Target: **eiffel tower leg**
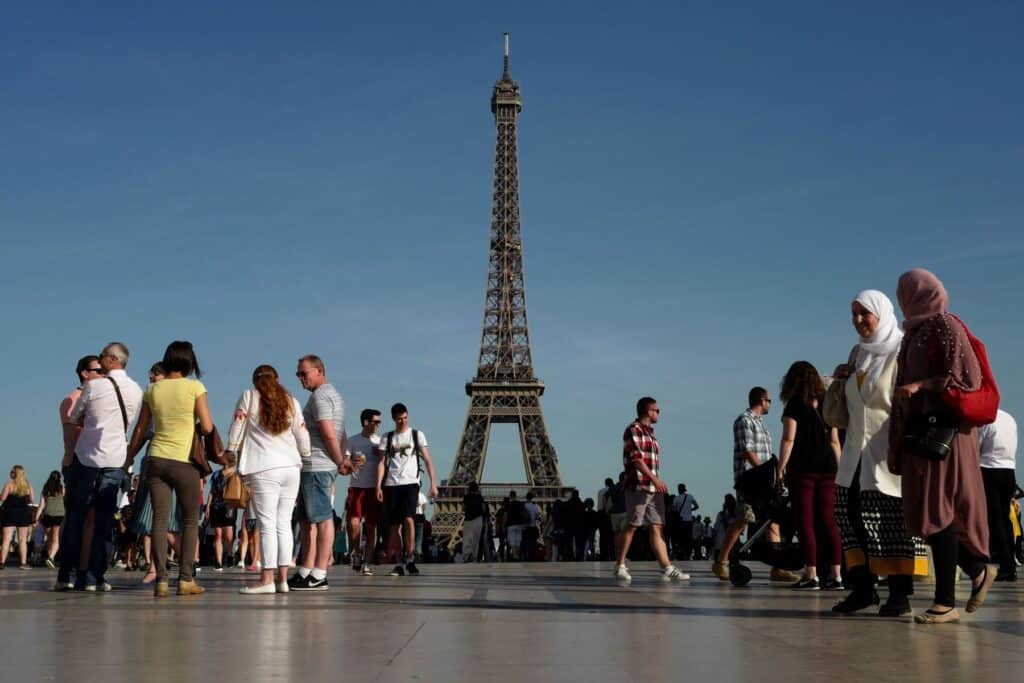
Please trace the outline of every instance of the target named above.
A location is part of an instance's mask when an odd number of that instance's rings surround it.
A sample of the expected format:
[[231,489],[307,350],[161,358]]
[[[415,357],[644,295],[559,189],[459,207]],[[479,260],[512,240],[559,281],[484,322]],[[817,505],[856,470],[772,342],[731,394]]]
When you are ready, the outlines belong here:
[[561,486],[556,454],[548,435],[537,396],[525,396],[520,398],[520,436],[525,468],[530,486]]
[[483,472],[491,425],[493,403],[489,396],[481,396],[472,398],[459,448],[449,481],[450,486],[465,486],[474,481],[479,482]]
[[[493,409],[493,398],[486,396],[472,396],[463,433],[447,486],[465,487],[471,482],[479,482],[482,476],[491,426]],[[460,500],[438,501],[433,522],[436,535],[449,535],[448,547],[452,550],[461,537],[464,518]]]

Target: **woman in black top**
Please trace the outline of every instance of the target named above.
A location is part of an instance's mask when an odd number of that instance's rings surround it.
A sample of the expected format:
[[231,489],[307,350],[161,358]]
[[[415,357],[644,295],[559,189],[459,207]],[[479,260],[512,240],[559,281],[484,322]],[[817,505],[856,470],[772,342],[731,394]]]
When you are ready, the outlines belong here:
[[[841,541],[834,511],[835,483],[841,449],[837,430],[826,425],[820,413],[820,406],[825,394],[825,386],[815,367],[806,361],[798,361],[791,366],[782,382],[780,397],[786,404],[782,419],[783,429],[779,466],[779,474],[786,482],[791,494],[795,517],[805,561],[804,577],[792,586],[801,590],[844,590],[840,573]],[[823,583],[817,577],[818,541],[827,543],[830,575]]]
[[0,542],[0,569],[4,568],[9,551],[15,532],[17,533],[20,564],[20,569],[27,570],[29,566],[27,561],[28,533],[33,522],[33,516],[31,508],[34,498],[34,491],[29,483],[23,467],[15,464],[10,473],[10,478],[0,490],[0,516],[2,516],[2,542]]

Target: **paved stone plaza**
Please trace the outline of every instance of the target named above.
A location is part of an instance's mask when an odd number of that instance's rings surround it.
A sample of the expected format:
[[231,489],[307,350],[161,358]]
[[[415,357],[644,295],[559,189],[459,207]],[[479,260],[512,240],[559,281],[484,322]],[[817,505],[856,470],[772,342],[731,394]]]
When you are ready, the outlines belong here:
[[[707,563],[684,564],[694,580],[681,584],[662,584],[652,565],[635,566],[632,586],[618,587],[609,577],[609,565],[560,563],[520,565],[423,565],[421,577],[362,576],[341,568],[332,570],[330,592],[244,597],[235,592],[253,574],[203,572],[199,579],[209,592],[199,598],[172,598],[157,603],[135,573],[111,573],[114,593],[48,593],[55,574],[39,568],[23,573],[12,567],[0,574],[0,639],[4,653],[3,681],[218,681],[222,683],[269,681],[570,681],[800,681],[1011,680],[1024,662],[1024,625],[1019,584],[996,584],[986,607],[960,624],[926,627],[867,615],[836,617],[827,610],[841,593],[795,593],[783,586],[768,586],[766,572],[756,565],[754,581],[745,589],[724,585],[711,576]],[[929,605],[930,586],[920,586],[913,604],[918,611]]]

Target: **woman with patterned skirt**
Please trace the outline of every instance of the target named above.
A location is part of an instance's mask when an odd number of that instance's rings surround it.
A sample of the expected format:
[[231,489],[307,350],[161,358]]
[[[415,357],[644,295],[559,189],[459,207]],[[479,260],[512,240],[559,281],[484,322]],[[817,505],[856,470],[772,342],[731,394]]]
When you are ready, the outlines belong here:
[[836,367],[835,380],[826,397],[825,415],[837,426],[847,430],[837,478],[836,516],[841,536],[850,594],[831,609],[838,613],[852,613],[879,604],[880,598],[875,588],[878,576],[887,576],[889,597],[879,611],[880,616],[900,617],[911,614],[909,597],[913,592],[913,575],[927,575],[926,549],[922,540],[908,535],[903,512],[900,477],[889,472],[887,464],[889,421],[897,371],[897,359],[903,335],[898,326],[892,302],[881,291],[867,290],[857,295],[851,305],[852,321],[861,341],[850,354],[850,362]]

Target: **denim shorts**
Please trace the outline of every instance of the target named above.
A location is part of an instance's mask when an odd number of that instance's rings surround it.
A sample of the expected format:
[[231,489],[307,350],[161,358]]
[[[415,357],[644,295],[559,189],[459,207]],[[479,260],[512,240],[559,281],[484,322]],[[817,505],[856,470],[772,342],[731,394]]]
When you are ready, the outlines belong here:
[[337,475],[337,470],[330,471],[316,471],[310,472],[302,471],[300,481],[299,504],[300,519],[304,519],[312,523],[320,523],[334,518],[334,510],[332,504],[331,493],[332,485]]

